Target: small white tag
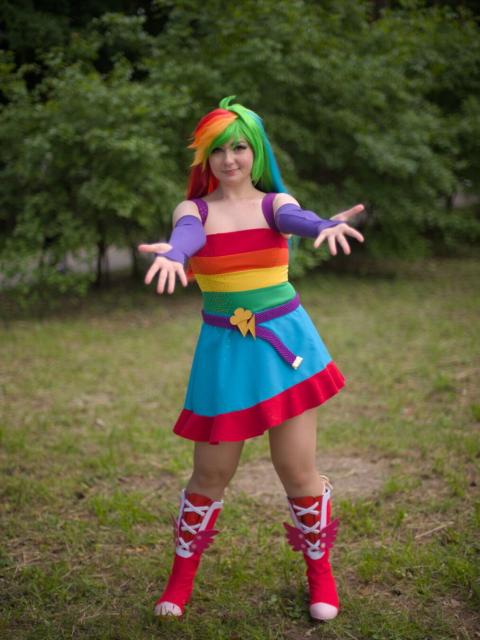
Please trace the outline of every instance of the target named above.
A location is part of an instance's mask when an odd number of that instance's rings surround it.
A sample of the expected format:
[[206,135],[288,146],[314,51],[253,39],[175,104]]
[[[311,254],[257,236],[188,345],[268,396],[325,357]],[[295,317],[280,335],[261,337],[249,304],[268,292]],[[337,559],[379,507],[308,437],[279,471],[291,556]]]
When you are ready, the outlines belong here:
[[303,360],[303,358],[299,356],[297,356],[292,364],[292,366],[294,369],[298,369]]

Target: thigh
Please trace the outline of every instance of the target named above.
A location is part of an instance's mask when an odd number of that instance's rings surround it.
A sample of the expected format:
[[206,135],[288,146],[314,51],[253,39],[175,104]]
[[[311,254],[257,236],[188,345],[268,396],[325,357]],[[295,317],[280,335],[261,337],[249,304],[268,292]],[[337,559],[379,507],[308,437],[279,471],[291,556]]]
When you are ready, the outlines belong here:
[[193,462],[194,472],[197,471],[207,470],[211,472],[217,470],[227,475],[233,475],[238,465],[243,447],[244,441],[238,442],[223,442],[214,445],[204,442],[196,442],[193,457]]
[[289,468],[302,468],[308,470],[316,468],[316,433],[317,409],[314,408],[286,421],[280,425],[274,427],[269,430],[269,435],[270,449],[272,461],[276,469],[288,467]]

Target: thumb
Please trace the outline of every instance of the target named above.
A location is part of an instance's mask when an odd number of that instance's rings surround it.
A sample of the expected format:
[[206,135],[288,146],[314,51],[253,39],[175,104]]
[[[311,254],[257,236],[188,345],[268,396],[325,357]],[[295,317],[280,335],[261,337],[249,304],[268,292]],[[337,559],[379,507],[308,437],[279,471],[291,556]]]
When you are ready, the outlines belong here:
[[154,243],[152,244],[141,244],[137,247],[139,251],[145,253],[161,253],[169,251],[173,247],[167,243]]
[[336,215],[331,217],[330,219],[333,220],[346,221],[362,212],[365,208],[363,204],[358,204],[351,208]]

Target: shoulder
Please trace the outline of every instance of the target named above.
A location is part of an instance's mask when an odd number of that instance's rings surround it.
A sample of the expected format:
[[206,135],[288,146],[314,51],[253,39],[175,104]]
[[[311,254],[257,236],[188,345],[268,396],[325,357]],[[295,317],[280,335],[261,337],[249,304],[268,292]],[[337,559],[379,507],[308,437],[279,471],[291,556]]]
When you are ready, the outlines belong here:
[[173,212],[173,224],[175,225],[181,217],[188,215],[192,215],[201,220],[197,205],[191,200],[184,200],[178,204],[175,208]]
[[273,201],[273,206],[274,214],[282,206],[286,204],[294,204],[300,206],[297,200],[289,194],[285,193],[277,193]]

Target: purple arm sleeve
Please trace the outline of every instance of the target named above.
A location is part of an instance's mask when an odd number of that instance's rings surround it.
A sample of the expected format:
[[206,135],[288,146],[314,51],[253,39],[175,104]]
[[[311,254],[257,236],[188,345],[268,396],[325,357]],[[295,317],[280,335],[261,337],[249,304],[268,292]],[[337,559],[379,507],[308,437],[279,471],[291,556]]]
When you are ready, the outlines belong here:
[[185,266],[185,261],[203,247],[206,241],[206,235],[200,219],[192,215],[185,215],[178,220],[174,228],[168,243],[172,245],[172,249],[163,253],[156,253],[155,256],[168,258],[169,260],[179,262]]
[[278,230],[283,233],[290,233],[304,237],[310,237],[315,238],[325,229],[336,226],[343,223],[338,221],[322,219],[312,211],[302,210],[299,206],[292,203],[287,203],[278,208],[275,215],[276,223]]

